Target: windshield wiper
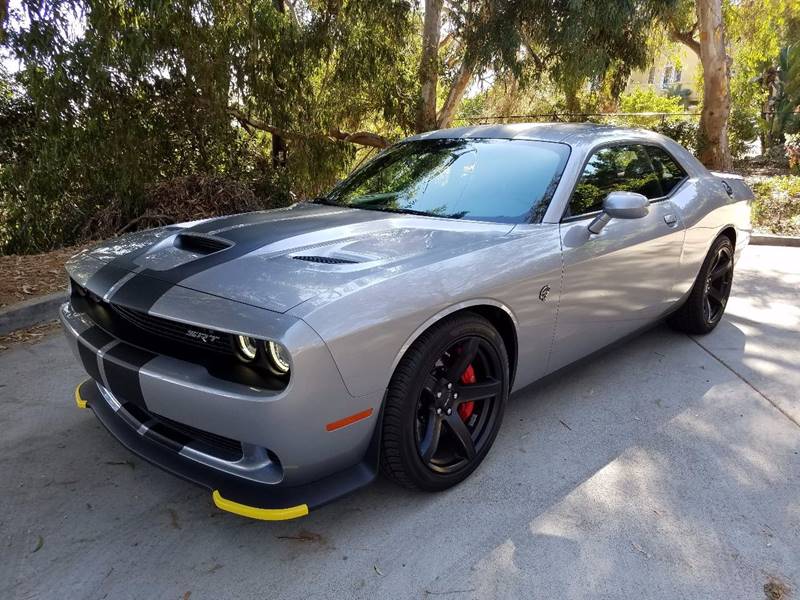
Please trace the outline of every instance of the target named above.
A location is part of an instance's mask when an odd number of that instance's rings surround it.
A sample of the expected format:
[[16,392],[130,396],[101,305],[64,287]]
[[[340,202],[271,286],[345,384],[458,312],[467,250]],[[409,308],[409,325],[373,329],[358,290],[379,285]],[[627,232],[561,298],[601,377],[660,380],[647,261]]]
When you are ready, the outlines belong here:
[[460,218],[453,215],[441,215],[429,212],[416,210],[405,208],[399,208],[382,205],[350,205],[350,207],[355,208],[384,212],[422,216],[446,218]]
[[316,197],[308,201],[314,204],[319,204],[331,206],[338,206],[343,207],[344,205],[338,203],[324,196]]

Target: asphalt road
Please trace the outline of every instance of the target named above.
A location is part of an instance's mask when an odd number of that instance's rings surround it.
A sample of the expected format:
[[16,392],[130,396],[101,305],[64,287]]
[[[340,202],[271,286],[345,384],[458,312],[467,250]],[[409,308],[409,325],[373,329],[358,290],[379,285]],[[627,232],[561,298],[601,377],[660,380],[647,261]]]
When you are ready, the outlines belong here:
[[383,481],[295,522],[259,523],[216,511],[207,492],[167,474],[130,455],[102,429],[90,412],[76,410],[72,390],[84,376],[59,335],[0,354],[0,483],[0,598],[156,598],[160,599],[249,598],[665,598],[761,599],[771,592],[800,588],[800,248],[749,247],[737,270],[734,293],[725,322],[710,336],[696,340],[661,326],[554,381],[514,395],[496,445],[482,467],[466,483],[438,496],[408,492]]

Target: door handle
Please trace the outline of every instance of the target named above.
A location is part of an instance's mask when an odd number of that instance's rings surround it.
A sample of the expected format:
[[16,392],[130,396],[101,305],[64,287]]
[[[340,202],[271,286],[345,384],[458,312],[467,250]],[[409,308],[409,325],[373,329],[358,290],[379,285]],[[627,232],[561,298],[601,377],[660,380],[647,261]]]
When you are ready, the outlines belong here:
[[665,214],[664,219],[665,223],[670,227],[675,227],[678,221],[676,215],[672,214]]

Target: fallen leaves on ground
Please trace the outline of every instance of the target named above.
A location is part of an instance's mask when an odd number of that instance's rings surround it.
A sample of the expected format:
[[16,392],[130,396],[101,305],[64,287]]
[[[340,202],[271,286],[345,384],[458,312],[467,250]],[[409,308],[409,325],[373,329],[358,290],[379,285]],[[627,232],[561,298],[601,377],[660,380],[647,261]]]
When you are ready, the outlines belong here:
[[770,577],[769,579],[763,588],[767,600],[786,600],[791,597],[791,588],[777,577]]
[[40,296],[50,294],[66,288],[67,278],[64,268],[66,260],[87,246],[82,245],[64,248],[46,253],[30,255],[16,255],[0,256],[0,307],[4,307]]
[[5,335],[0,336],[0,352],[4,351],[20,343],[35,343],[58,330],[59,326],[57,321],[53,321],[28,328],[17,330]]

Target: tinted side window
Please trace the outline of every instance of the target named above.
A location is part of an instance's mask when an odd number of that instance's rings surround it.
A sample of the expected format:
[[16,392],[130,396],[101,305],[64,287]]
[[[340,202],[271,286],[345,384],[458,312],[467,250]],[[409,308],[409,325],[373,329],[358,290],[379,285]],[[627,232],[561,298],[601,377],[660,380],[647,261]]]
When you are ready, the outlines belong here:
[[687,175],[683,169],[667,152],[662,149],[657,147],[649,146],[647,150],[652,162],[654,168],[660,180],[664,195],[669,194]]
[[664,195],[662,188],[645,147],[640,145],[623,145],[603,148],[594,153],[587,163],[570,200],[568,217],[600,210],[604,199],[611,191],[630,191],[640,193],[651,199],[657,198]]

